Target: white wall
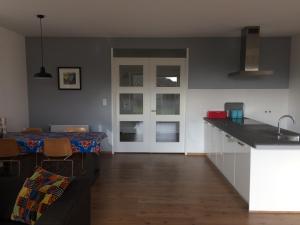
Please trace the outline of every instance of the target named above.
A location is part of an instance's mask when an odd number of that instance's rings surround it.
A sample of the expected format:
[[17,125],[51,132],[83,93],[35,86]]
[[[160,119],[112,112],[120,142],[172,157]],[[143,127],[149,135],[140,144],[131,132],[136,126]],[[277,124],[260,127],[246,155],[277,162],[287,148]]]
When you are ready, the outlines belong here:
[[27,81],[26,61],[25,44],[25,39],[23,36],[16,33],[0,27],[0,117],[6,117],[8,121],[8,131],[18,131],[28,126],[28,122],[29,118],[28,113]]
[[299,35],[292,38],[291,54],[290,63],[290,76],[289,97],[289,113],[295,117],[296,122],[295,126],[289,126],[289,129],[293,130],[297,132],[300,132],[300,35]]
[[[186,151],[189,153],[202,153],[204,149],[204,128],[203,117],[205,117],[208,110],[224,110],[224,102],[245,102],[245,116],[259,121],[277,126],[277,121],[280,116],[288,113],[288,99],[289,93],[288,89],[189,89],[187,92],[187,101],[186,124]],[[282,127],[285,127],[284,122]],[[265,113],[266,110],[269,113]]]

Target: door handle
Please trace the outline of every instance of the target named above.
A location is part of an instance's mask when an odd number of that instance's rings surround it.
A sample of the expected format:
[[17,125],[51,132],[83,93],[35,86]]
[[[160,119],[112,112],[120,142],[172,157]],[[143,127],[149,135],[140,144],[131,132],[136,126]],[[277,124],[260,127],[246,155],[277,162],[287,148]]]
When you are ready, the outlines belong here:
[[151,112],[156,112],[156,110],[151,110]]
[[232,139],[232,137],[228,135],[224,135],[229,139]]
[[240,142],[237,143],[241,146],[244,146],[244,144]]

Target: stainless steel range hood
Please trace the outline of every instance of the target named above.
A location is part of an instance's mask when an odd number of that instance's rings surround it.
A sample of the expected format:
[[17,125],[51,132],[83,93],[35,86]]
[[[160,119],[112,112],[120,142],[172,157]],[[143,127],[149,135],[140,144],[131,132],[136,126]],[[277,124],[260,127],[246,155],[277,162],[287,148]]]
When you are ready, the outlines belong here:
[[229,74],[229,76],[234,77],[257,77],[271,75],[273,74],[273,71],[269,70],[259,70],[260,50],[260,27],[258,26],[252,26],[250,27],[246,27],[242,29],[241,47],[240,60],[240,71],[234,72]]

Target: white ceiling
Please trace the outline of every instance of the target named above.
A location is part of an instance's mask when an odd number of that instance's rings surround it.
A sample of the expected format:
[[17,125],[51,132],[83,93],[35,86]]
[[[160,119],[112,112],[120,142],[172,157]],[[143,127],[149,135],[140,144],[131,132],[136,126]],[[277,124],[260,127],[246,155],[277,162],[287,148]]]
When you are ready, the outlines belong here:
[[2,26],[16,31],[27,36],[37,36],[39,33],[38,21],[35,16],[38,13],[44,14],[48,17],[44,20],[45,36],[104,37],[191,37],[214,36],[236,36],[240,34],[240,28],[249,25],[260,25],[263,36],[287,36],[300,33],[300,0],[0,0],[0,26]]

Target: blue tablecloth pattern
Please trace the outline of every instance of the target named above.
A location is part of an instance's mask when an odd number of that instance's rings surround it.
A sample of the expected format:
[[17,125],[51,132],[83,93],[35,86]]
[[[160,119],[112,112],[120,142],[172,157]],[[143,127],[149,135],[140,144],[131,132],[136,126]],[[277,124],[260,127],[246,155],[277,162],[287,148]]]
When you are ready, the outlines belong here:
[[71,143],[73,152],[89,153],[93,152],[98,154],[102,148],[102,141],[108,136],[103,132],[89,132],[85,133],[73,132],[63,132],[65,133],[58,132],[49,132],[45,133],[40,133],[42,134],[34,133],[8,133],[7,138],[15,138],[18,144],[21,149],[22,153],[32,153],[43,152],[44,140],[48,138],[62,138],[66,137],[69,138]]

